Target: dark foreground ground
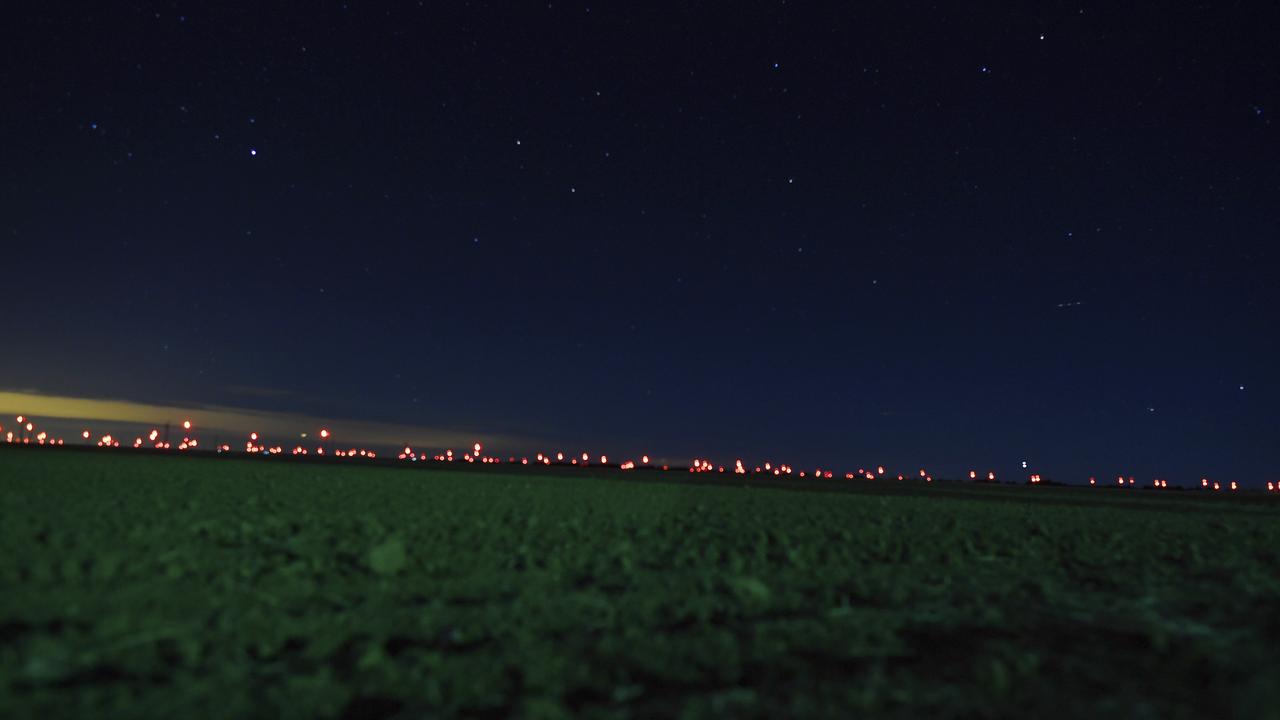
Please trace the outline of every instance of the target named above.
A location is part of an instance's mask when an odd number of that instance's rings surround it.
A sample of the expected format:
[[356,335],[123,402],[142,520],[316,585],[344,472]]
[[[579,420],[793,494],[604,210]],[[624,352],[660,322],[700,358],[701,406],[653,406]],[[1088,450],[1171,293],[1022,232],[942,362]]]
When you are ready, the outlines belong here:
[[0,716],[16,718],[489,717],[1044,717],[1280,717],[1280,507],[1267,499],[1033,487],[920,486],[886,481],[831,483],[826,492],[690,483],[684,473],[649,482],[614,474],[361,468],[289,463],[0,449]]

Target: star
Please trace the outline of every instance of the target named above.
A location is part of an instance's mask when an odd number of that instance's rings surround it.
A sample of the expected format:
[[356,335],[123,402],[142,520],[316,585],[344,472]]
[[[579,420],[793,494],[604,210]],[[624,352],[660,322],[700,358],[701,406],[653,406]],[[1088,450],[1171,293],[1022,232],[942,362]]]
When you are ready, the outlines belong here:
[[257,150],[255,149],[250,149],[249,153],[252,157],[257,155]]

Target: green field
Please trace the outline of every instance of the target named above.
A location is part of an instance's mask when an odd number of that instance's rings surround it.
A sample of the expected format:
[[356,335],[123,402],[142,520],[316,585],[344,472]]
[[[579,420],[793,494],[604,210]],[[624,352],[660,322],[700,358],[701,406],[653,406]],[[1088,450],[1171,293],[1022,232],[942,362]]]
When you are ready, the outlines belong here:
[[13,718],[392,717],[858,717],[1280,717],[1280,507],[1265,497],[854,481],[810,484],[803,490],[690,480],[686,474],[351,467],[302,463],[0,448],[0,716]]

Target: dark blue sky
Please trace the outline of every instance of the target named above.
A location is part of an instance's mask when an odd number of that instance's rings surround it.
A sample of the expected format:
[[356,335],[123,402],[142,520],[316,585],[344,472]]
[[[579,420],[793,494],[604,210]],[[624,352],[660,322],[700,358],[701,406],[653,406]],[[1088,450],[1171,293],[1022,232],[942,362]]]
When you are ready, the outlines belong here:
[[627,453],[779,460],[813,464],[1013,468],[1023,459],[1061,479],[1130,474],[1191,480],[1208,473],[1256,482],[1279,474],[1276,376],[1280,210],[1280,68],[1271,35],[1277,12],[1261,3],[1140,4],[1046,3],[943,9],[921,2],[860,9],[842,3],[628,4],[292,3],[284,10],[243,3],[34,3],[6,18],[0,88],[0,229],[3,233],[0,387],[168,404],[213,404],[546,438],[549,443]]

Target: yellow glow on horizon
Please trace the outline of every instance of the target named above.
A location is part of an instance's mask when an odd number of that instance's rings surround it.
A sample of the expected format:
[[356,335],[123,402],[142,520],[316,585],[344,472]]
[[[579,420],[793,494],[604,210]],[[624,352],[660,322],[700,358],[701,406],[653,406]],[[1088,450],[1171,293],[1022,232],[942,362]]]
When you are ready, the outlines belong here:
[[[193,424],[200,424],[207,436],[222,432],[230,435],[243,433],[251,428],[266,435],[296,434],[300,428],[327,427],[335,418],[318,418],[299,414],[220,406],[202,406],[181,407],[121,400],[52,395],[33,392],[0,391],[0,413],[21,413],[28,419],[80,420],[89,423],[118,423],[154,427],[171,419],[189,418]],[[340,419],[344,439],[356,443],[395,446],[409,439],[415,445],[423,447],[459,445],[470,446],[475,436],[474,431],[455,431],[430,427]],[[509,446],[531,446],[536,444],[532,439],[516,436],[489,435],[495,444]]]

